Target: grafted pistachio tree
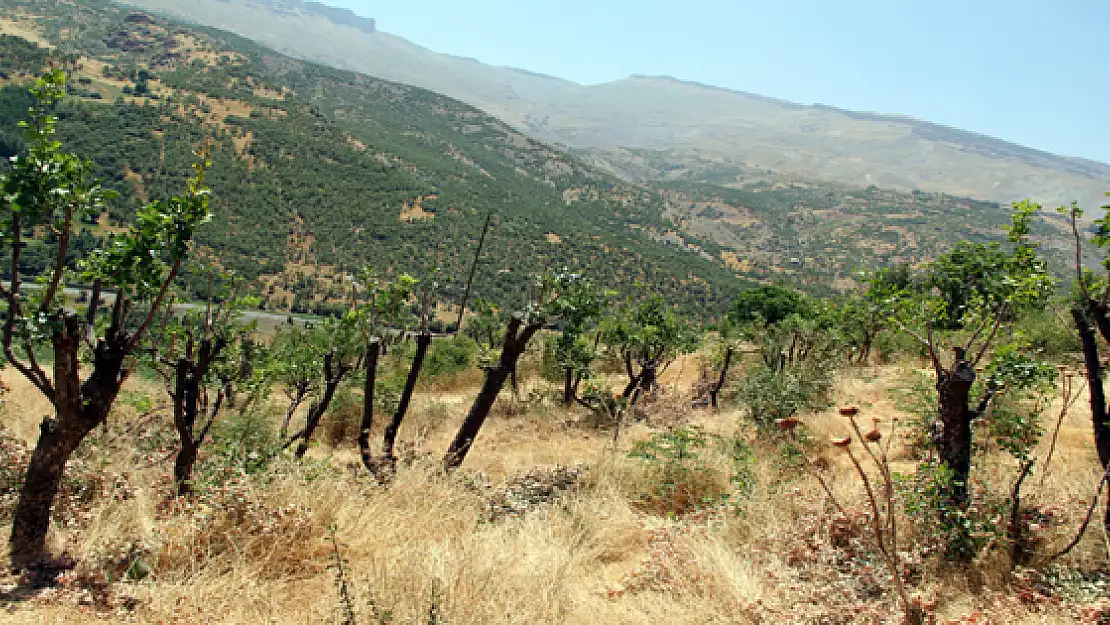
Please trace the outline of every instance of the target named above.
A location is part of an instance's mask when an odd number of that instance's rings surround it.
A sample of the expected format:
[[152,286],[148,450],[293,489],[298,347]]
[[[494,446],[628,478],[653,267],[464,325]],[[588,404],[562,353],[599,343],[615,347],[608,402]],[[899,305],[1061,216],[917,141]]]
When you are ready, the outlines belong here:
[[574,404],[582,380],[589,376],[591,366],[597,355],[601,334],[598,326],[602,313],[613,293],[600,291],[590,280],[583,278],[572,284],[560,301],[560,316],[562,327],[553,344],[553,354],[555,361],[563,372],[563,405],[568,407]]
[[310,339],[308,343],[322,355],[316,364],[318,396],[309,407],[303,429],[285,439],[283,445],[284,449],[297,442],[294,454],[299,460],[307,453],[311,439],[332,402],[336,392],[350,373],[358,368],[365,353],[359,325],[359,318],[355,311],[351,311],[339,319],[330,318],[310,330]]
[[287,324],[278,329],[271,343],[268,355],[267,372],[271,380],[280,386],[290,400],[280,428],[280,438],[284,440],[288,433],[289,426],[296,411],[309,397],[318,392],[320,379],[317,373],[326,347],[322,333],[312,328],[294,324]]
[[738,402],[752,421],[759,427],[772,428],[780,420],[794,417],[803,410],[819,409],[828,402],[836,368],[841,363],[843,344],[836,311],[826,301],[805,297],[800,300],[805,303],[800,312],[793,312],[772,323],[765,322],[762,316],[740,327],[739,333],[755,348],[761,359],[749,367],[737,393]]
[[[203,183],[208,158],[202,152],[184,195],[142,206],[128,232],[110,237],[84,261],[83,278],[95,285],[86,310],[80,313],[65,307],[64,288],[72,273],[65,261],[80,221],[101,216],[111,195],[90,177],[91,163],[64,151],[56,136],[56,121],[50,110],[65,93],[66,75],[54,69],[36,81],[31,91],[35,101],[23,126],[29,151],[13,160],[11,171],[0,179],[3,249],[8,261],[10,283],[0,291],[6,306],[2,340],[6,361],[30,381],[52,404],[55,414],[43,420],[12,521],[10,561],[13,569],[51,568],[46,538],[54,500],[69,457],[93,429],[105,422],[120,389],[134,368],[136,349],[166,299],[166,293],[185,260],[196,228],[209,217],[208,192]],[[38,289],[26,289],[19,272],[21,251],[28,238],[43,229],[56,237],[54,263],[38,280]],[[53,351],[53,374],[46,374],[35,353],[44,348]],[[111,311],[102,318],[98,306],[109,290],[114,298]]]
[[554,275],[546,275],[536,280],[535,287],[536,296],[524,310],[511,316],[504,333],[499,356],[495,362],[485,367],[485,377],[480,390],[443,459],[445,470],[452,471],[462,464],[507,379],[516,368],[517,363],[535,334],[562,312],[562,297],[582,279],[579,275],[565,272]]
[[394,450],[396,439],[408,409],[430,345],[432,336],[428,329],[429,319],[433,300],[438,284],[428,278],[421,289],[418,329],[415,338],[416,348],[398,404],[390,421],[384,429],[382,458],[392,469],[396,464],[396,456]]
[[250,338],[255,326],[254,322],[244,322],[239,318],[245,309],[258,303],[255,298],[235,297],[233,285],[227,285],[230,292],[218,294],[223,301],[214,303],[212,288],[205,308],[175,313],[168,307],[161,329],[153,337],[151,353],[155,365],[163,377],[167,393],[172,401],[174,425],[179,440],[174,469],[174,482],[179,496],[192,492],[191,477],[200,449],[221,410],[233,402],[234,389],[241,383],[251,386],[252,368],[244,366],[245,350],[249,350]]
[[[1074,202],[1070,207],[1062,207],[1059,211],[1067,215],[1070,219],[1075,241],[1075,264],[1077,293],[1071,309],[1071,314],[1080,339],[1088,382],[1093,434],[1097,455],[1103,470],[1103,480],[1110,479],[1110,415],[1103,383],[1103,366],[1097,336],[1101,336],[1106,341],[1110,341],[1110,216],[1105,216],[1095,221],[1096,231],[1090,242],[1102,251],[1102,264],[1107,273],[1100,278],[1084,270],[1082,260],[1082,239],[1078,222],[1084,211]],[[1103,519],[1104,527],[1110,532],[1110,498],[1108,498]],[[1110,213],[1110,206],[1102,207]]]
[[624,364],[628,381],[621,394],[633,406],[642,393],[649,393],[655,390],[659,376],[681,355],[693,351],[697,345],[697,335],[689,325],[678,319],[674,311],[665,302],[661,296],[654,296],[637,304],[629,304],[602,323],[602,342],[618,355]]
[[[992,273],[976,277],[985,285],[980,290],[953,298],[943,289],[901,302],[895,321],[902,329],[916,337],[925,348],[934,369],[938,394],[937,419],[933,428],[933,443],[939,460],[950,473],[950,479],[943,486],[944,503],[942,513],[952,522],[969,504],[968,484],[972,465],[972,426],[974,421],[985,414],[998,394],[1013,385],[1006,372],[1019,372],[1037,364],[1029,361],[1018,367],[992,367],[983,360],[991,361],[991,352],[1012,354],[1013,334],[1002,330],[1018,308],[1044,307],[1055,287],[1045,263],[1037,254],[1038,245],[1029,239],[1029,227],[1040,206],[1027,201],[1016,204],[1012,211],[1012,224],[1008,229],[1008,250],[997,244],[963,244],[951,255],[942,256],[935,263],[948,276],[953,264],[966,263],[981,266],[980,257],[988,258]],[[942,358],[943,347],[934,329],[954,320],[965,329],[964,339],[950,344],[951,358]],[[977,370],[982,364],[994,372],[977,385]],[[948,307],[955,302],[961,307],[957,315]],[[970,553],[961,552],[954,555],[965,557]]]
[[[409,305],[418,281],[410,275],[403,274],[393,281],[384,281],[376,278],[370,269],[362,271],[358,284],[365,290],[365,303],[354,310],[365,348],[363,359],[364,373],[364,398],[358,440],[360,455],[365,467],[376,474],[380,467],[373,457],[370,443],[378,365],[381,355],[389,350],[390,346],[404,340],[412,317]],[[411,370],[396,411],[385,435],[383,455],[391,467],[393,459],[392,447],[415,387],[417,377],[431,338],[427,330],[427,312],[430,301],[430,288],[426,288],[424,293],[420,333],[417,338],[417,350],[413,365],[415,373]]]
[[849,346],[848,359],[850,363],[865,364],[870,361],[875,342],[883,332],[887,331],[894,303],[909,296],[911,291],[912,282],[908,266],[890,267],[868,274],[864,273],[860,290],[848,294],[839,308],[841,315],[840,323]]

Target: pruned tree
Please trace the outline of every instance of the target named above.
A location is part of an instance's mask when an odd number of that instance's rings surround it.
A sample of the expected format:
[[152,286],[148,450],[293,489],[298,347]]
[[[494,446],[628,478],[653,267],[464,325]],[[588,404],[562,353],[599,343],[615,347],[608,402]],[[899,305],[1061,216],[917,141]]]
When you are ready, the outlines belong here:
[[[64,288],[71,271],[65,262],[79,222],[102,214],[113,195],[90,177],[91,163],[64,151],[56,136],[56,120],[50,111],[65,93],[66,76],[61,70],[50,70],[30,89],[35,101],[23,126],[29,152],[14,158],[10,172],[0,178],[3,246],[10,268],[10,285],[0,288],[0,295],[7,304],[2,339],[6,363],[18,370],[50,401],[56,414],[43,420],[12,521],[10,561],[13,569],[51,568],[46,539],[53,504],[69,457],[93,429],[106,422],[113,402],[135,366],[135,352],[166,298],[166,294],[187,257],[196,228],[209,217],[208,192],[203,183],[208,162],[206,152],[200,153],[184,195],[142,206],[127,232],[111,237],[84,261],[83,277],[95,286],[83,315],[64,307]],[[53,265],[38,279],[40,289],[27,290],[19,273],[21,251],[28,238],[43,229],[56,237]],[[53,375],[47,374],[35,356],[44,347],[53,351]],[[111,311],[102,319],[98,305],[109,290],[114,298]],[[88,358],[83,358],[82,345],[87,346]]]
[[[1090,242],[1102,251],[1102,265],[1108,274],[1100,279],[1084,269],[1082,261],[1082,242],[1078,221],[1083,212],[1076,202],[1070,206],[1057,209],[1069,217],[1075,241],[1075,263],[1077,293],[1070,311],[1080,340],[1088,385],[1094,442],[1097,454],[1104,476],[1110,469],[1110,417],[1103,380],[1103,366],[1097,337],[1101,336],[1104,341],[1110,341],[1110,217],[1105,216],[1095,221],[1095,233]],[[1110,498],[1108,498],[1103,519],[1104,527],[1110,532]],[[1110,206],[1103,206],[1105,210],[1110,211]]]
[[869,363],[876,340],[888,329],[891,315],[897,303],[912,294],[912,278],[908,267],[902,266],[887,268],[862,276],[861,288],[847,295],[840,305],[840,323],[849,345],[848,362],[856,364]]
[[[951,522],[968,507],[972,458],[972,426],[974,421],[985,414],[998,393],[1006,388],[1005,378],[990,375],[981,386],[976,386],[978,368],[998,344],[1011,342],[1012,334],[999,331],[1012,318],[1011,311],[1017,308],[1043,306],[1051,295],[1054,285],[1045,263],[1037,254],[1037,244],[1029,240],[1029,225],[1041,206],[1026,201],[1013,205],[1012,224],[1008,230],[1009,252],[993,244],[982,247],[1004,254],[1003,262],[992,264],[992,273],[976,277],[987,286],[980,292],[961,300],[961,314],[954,319],[949,308],[951,298],[942,290],[937,294],[925,294],[902,303],[894,320],[901,328],[918,339],[927,352],[935,374],[938,394],[937,419],[933,428],[933,443],[939,460],[952,476],[943,487],[944,503],[942,513]],[[969,332],[965,340],[944,350],[935,332],[936,327],[955,320]],[[947,271],[957,261],[946,255],[936,261]],[[962,258],[975,257],[964,244],[956,252]],[[971,555],[965,551],[953,555],[966,558]],[[944,351],[952,352],[949,358],[941,356]]]
[[253,298],[235,296],[233,285],[227,285],[230,292],[220,294],[223,301],[213,302],[214,293],[210,287],[208,301],[203,309],[186,310],[178,315],[168,308],[160,331],[152,336],[151,356],[154,364],[164,379],[166,390],[172,402],[174,427],[178,436],[178,447],[174,467],[174,481],[178,496],[192,493],[192,475],[201,447],[207,438],[212,425],[223,408],[233,403],[234,389],[240,381],[249,384],[252,369],[243,365],[244,353],[255,323],[240,321],[242,311],[258,302]]
[[[379,280],[370,269],[363,269],[357,284],[364,290],[365,302],[353,311],[365,346],[363,359],[364,373],[363,406],[359,429],[358,444],[361,458],[365,467],[373,473],[379,474],[381,466],[373,457],[370,441],[374,411],[378,364],[382,354],[388,352],[390,346],[404,340],[411,315],[408,306],[418,280],[407,274],[403,274],[393,281]],[[401,404],[406,410],[413,391],[409,388],[407,397],[402,396]],[[386,432],[390,449],[387,457],[392,461],[392,440]],[[421,364],[427,348],[426,342],[422,353],[417,349]],[[394,418],[400,423],[403,413],[399,416],[395,413]],[[431,301],[426,289],[424,302]],[[426,334],[426,322],[422,324],[422,331]]]
[[271,342],[266,366],[269,377],[280,386],[288,398],[289,403],[279,430],[280,436],[283,440],[287,437],[289,427],[296,411],[308,398],[319,390],[320,377],[318,372],[324,353],[324,347],[320,333],[312,328],[294,324],[280,326]]
[[629,304],[603,322],[601,341],[619,357],[625,366],[628,381],[621,394],[632,406],[642,394],[655,391],[659,377],[679,355],[693,351],[697,345],[697,335],[689,325],[679,320],[675,313],[665,302],[661,296],[654,296],[637,304]]
[[309,407],[303,428],[284,440],[283,449],[297,443],[294,454],[299,460],[307,453],[311,439],[331,404],[336,392],[350,373],[358,369],[365,354],[365,345],[360,332],[358,315],[352,311],[340,319],[330,318],[311,329],[312,342],[322,355],[317,364],[317,378],[318,396]]
[[480,390],[443,459],[445,470],[451,471],[459,467],[465,459],[507,379],[515,369],[518,361],[533,337],[559,311],[560,299],[581,277],[575,274],[565,273],[543,276],[536,281],[536,297],[524,311],[514,314],[509,321],[502,340],[500,354],[496,361],[485,367],[485,376]]
[[605,307],[615,293],[600,290],[589,279],[581,278],[573,283],[559,300],[557,313],[563,327],[553,342],[553,358],[563,372],[563,403],[566,408],[574,404],[582,380],[590,375],[590,367],[597,355],[601,333],[598,325]]
[[421,292],[418,330],[415,337],[416,348],[398,404],[390,421],[384,429],[382,458],[392,470],[396,465],[395,444],[401,426],[406,415],[432,339],[428,326],[433,300],[438,284],[430,279],[425,281]]
[[[729,316],[725,316],[719,322],[715,339],[712,345],[712,360],[717,369],[716,379],[709,383],[708,390],[709,406],[715,410],[719,408],[719,397],[728,380],[728,376],[737,356],[743,352],[746,335],[736,323]],[[704,401],[704,394],[700,400]]]

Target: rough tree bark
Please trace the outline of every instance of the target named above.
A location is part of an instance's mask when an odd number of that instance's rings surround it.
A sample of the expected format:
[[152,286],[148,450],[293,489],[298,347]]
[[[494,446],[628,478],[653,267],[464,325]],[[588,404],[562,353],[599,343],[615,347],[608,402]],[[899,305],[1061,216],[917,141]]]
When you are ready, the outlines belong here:
[[[174,390],[171,395],[174,409],[174,425],[178,435],[180,447],[175,460],[174,471],[175,488],[180,497],[192,492],[191,477],[201,446],[222,406],[227,393],[223,387],[218,391],[216,400],[209,411],[204,382],[212,365],[226,346],[226,341],[221,338],[214,339],[205,337],[196,342],[195,348],[191,339],[186,351],[174,364]],[[197,417],[208,411],[207,422],[198,434],[196,431]]]
[[[1090,404],[1096,449],[1100,463],[1105,471],[1110,465],[1110,416],[1107,412],[1107,402],[1102,377],[1102,369],[1096,336],[1087,315],[1082,309],[1073,308],[1071,312],[1079,335],[1084,357],[1084,361],[1088,382]],[[1104,527],[1110,532],[1110,498],[1108,498],[1104,515]],[[1089,308],[1097,323],[1099,317],[1097,308],[1092,304]],[[1106,321],[1107,332],[1110,333],[1110,318],[1103,317]],[[1100,334],[1104,324],[1099,324]]]
[[[94,348],[92,372],[83,384],[79,380],[79,349],[85,327],[78,316],[67,313],[62,316],[53,339],[55,358],[53,387],[47,395],[55,406],[55,416],[45,418],[40,425],[40,436],[28,465],[22,490],[13,515],[10,543],[10,565],[13,570],[51,568],[46,541],[53,504],[69,458],[88,434],[107,419],[111,407],[128,373],[123,363],[130,350],[131,337],[117,322]],[[121,321],[118,306],[114,319]]]
[[487,370],[483,384],[480,391],[443,459],[445,470],[452,471],[462,464],[478,433],[504,384],[533,335],[544,326],[542,320],[535,321],[521,328],[523,321],[519,316],[514,316],[508,325],[498,363]]
[[395,466],[396,458],[394,451],[395,442],[400,428],[409,406],[432,338],[429,332],[423,331],[416,336],[416,350],[401,397],[396,410],[390,422],[385,429],[383,440],[383,457],[389,462],[390,466]]
[[374,391],[376,382],[376,375],[381,348],[381,342],[375,338],[370,341],[365,358],[365,374],[363,404],[358,440],[358,444],[361,458],[365,467],[373,473],[376,469],[373,461],[370,443],[370,438],[373,420]]
[[974,370],[962,350],[958,350],[956,362],[949,369],[939,371],[937,380],[939,424],[935,442],[939,458],[952,473],[951,480],[946,493],[948,502],[962,508],[968,503],[968,480],[970,475],[972,446],[972,423],[975,413],[969,406],[971,388],[976,378]]
[[717,382],[713,386],[710,390],[710,404],[713,409],[718,409],[718,396],[724,385],[734,352],[734,348],[731,345],[726,348],[722,365]]
[[335,353],[327,353],[324,358],[324,365],[325,381],[323,394],[309,409],[304,430],[290,438],[286,443],[286,447],[294,441],[300,439],[294,454],[297,459],[302,459],[308,450],[310,440],[330,405],[336,391],[344,378],[353,369],[350,365],[343,363],[335,363]]

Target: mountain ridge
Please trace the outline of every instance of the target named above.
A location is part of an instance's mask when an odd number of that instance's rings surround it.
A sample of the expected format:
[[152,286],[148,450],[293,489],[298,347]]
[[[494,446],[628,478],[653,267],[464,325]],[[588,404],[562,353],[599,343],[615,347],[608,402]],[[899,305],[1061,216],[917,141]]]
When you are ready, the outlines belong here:
[[[307,11],[299,0],[198,0],[186,4],[170,0],[125,0],[128,4],[238,33],[290,55],[426,88],[469,103],[544,141],[561,143],[576,149],[618,148],[667,150],[680,160],[705,156],[742,161],[755,168],[772,168],[785,174],[863,186],[872,184],[903,190],[919,189],[1007,202],[1028,197],[1052,206],[1076,200],[1095,207],[1110,184],[1110,165],[1078,157],[1060,156],[1000,139],[909,117],[846,110],[823,104],[798,104],[775,98],[668,77],[666,81],[628,78],[590,86],[517,68],[498,67],[433,51],[379,29],[370,35]],[[289,9],[281,15],[267,9],[272,5]]]
[[[427,90],[284,56],[240,36],[130,11],[105,0],[80,0],[60,6],[50,0],[12,0],[19,9],[0,15],[0,167],[23,148],[16,126],[29,107],[27,85],[47,63],[62,64],[72,75],[70,94],[59,109],[59,133],[68,149],[93,160],[96,175],[121,197],[86,230],[96,236],[125,224],[142,202],[176,193],[181,173],[188,170],[193,148],[208,142],[213,165],[208,174],[216,216],[197,233],[201,254],[253,283],[271,309],[326,312],[343,301],[348,286],[342,277],[367,266],[387,275],[442,271],[441,294],[457,303],[486,214],[493,215],[472,295],[514,306],[527,299],[532,275],[568,266],[620,290],[645,282],[685,309],[703,317],[721,312],[733,291],[753,282],[724,266],[718,245],[689,233],[677,233],[661,197],[590,168],[573,154],[547,146],[473,107]],[[26,276],[40,273],[44,247],[24,253]],[[68,27],[75,20],[84,26],[77,32]]]

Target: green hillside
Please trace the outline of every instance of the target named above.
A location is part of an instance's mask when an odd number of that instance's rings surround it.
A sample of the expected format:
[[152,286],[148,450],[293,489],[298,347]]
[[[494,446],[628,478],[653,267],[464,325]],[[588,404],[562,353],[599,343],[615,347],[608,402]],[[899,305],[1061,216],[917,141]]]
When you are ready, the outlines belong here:
[[[195,146],[212,141],[214,166],[210,177],[217,215],[199,237],[208,258],[257,281],[270,308],[315,308],[342,297],[344,274],[368,264],[385,273],[442,267],[445,295],[457,294],[487,210],[495,215],[476,286],[477,295],[509,301],[525,296],[528,274],[561,265],[592,273],[600,281],[626,288],[637,282],[653,285],[683,307],[708,311],[720,310],[743,281],[721,263],[719,246],[684,234],[680,246],[668,245],[664,198],[590,169],[573,156],[539,144],[479,111],[431,92],[288,58],[227,34],[188,28],[96,0],[60,5],[50,1],[22,0],[8,4],[0,26],[53,47],[49,56],[72,70],[74,95],[59,112],[69,148],[93,158],[100,175],[123,196],[112,213],[88,229],[92,237],[119,225],[141,200],[168,196],[180,187]],[[48,55],[20,37],[4,38],[7,86],[0,93],[0,119],[7,153],[19,147],[9,130],[25,108],[24,83],[39,70]]]
[[[299,0],[120,0],[129,4],[233,32],[298,57],[434,90],[476,106],[541,139],[591,151],[617,147],[667,151],[671,164],[681,166],[705,157],[734,161],[756,169],[771,169],[790,176],[862,187],[870,185],[906,191],[919,190],[1007,202],[1029,197],[1052,206],[1077,200],[1087,206],[1097,206],[1110,183],[1110,164],[1050,154],[986,136],[904,116],[871,114],[819,105],[809,105],[662,76],[636,75],[602,84],[585,85],[507,67],[495,66],[430,50],[378,28],[366,28],[353,13]],[[358,10],[373,15],[377,7],[367,2]],[[679,43],[663,38],[658,43],[665,48]]]

